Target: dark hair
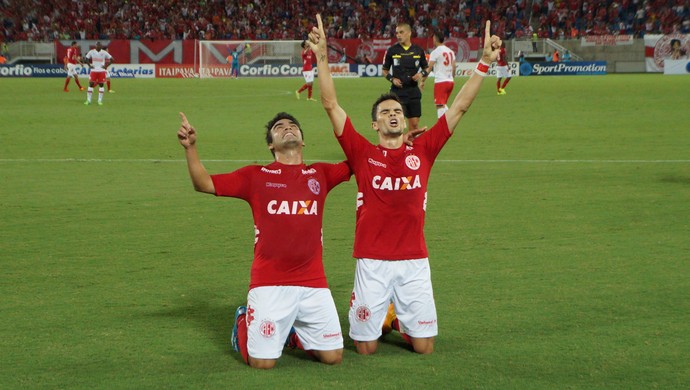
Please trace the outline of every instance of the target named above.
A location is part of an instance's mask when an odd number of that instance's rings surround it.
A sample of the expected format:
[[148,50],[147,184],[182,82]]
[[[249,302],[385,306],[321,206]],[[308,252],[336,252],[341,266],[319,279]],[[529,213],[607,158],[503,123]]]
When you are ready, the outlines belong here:
[[307,41],[305,40],[304,39],[300,45],[302,48],[306,48],[307,44]]
[[72,41],[71,44],[72,46],[78,43],[76,41]]
[[383,102],[389,100],[393,100],[397,102],[402,104],[399,98],[396,94],[392,93],[385,93],[387,94],[382,94],[375,102],[372,107],[371,116],[372,114],[372,121],[375,122],[377,117],[377,113],[378,105]]
[[435,33],[434,31],[433,37],[434,35],[439,43],[443,43],[445,39],[445,38],[442,32],[440,31],[436,31]]
[[[304,138],[303,132],[299,121],[293,116],[285,112],[280,112],[274,116],[265,126],[266,130],[266,141],[267,145],[272,144],[273,140],[271,132],[272,129],[277,122],[283,119],[289,120],[295,123],[299,129],[303,140]],[[276,154],[272,151],[271,151],[274,155]]]
[[678,39],[672,39],[670,42],[670,47],[673,48],[674,44],[677,43],[678,43],[680,47],[681,41]]

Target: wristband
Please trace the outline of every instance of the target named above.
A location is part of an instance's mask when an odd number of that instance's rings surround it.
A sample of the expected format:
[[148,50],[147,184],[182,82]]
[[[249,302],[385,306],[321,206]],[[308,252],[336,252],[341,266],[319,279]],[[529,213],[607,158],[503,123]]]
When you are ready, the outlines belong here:
[[427,70],[423,70],[422,69],[421,74],[423,77],[427,77],[428,76],[428,72],[425,71]]
[[393,78],[392,74],[388,73],[385,77],[388,81],[392,82],[392,78]]
[[480,60],[477,65],[474,71],[474,72],[483,77],[487,77],[486,76],[489,69],[489,64],[487,64]]

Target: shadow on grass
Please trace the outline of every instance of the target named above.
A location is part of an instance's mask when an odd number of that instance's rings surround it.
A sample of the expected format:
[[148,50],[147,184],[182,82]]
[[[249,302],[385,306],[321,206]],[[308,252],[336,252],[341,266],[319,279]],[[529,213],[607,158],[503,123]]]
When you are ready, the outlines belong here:
[[171,308],[150,313],[149,315],[153,317],[177,319],[183,319],[191,322],[207,333],[210,341],[214,343],[223,354],[230,355],[240,362],[243,362],[240,354],[233,351],[231,345],[231,335],[233,324],[235,311],[238,306],[245,303],[228,304],[230,305],[213,303],[199,298],[191,298],[186,301],[182,302],[176,307]]

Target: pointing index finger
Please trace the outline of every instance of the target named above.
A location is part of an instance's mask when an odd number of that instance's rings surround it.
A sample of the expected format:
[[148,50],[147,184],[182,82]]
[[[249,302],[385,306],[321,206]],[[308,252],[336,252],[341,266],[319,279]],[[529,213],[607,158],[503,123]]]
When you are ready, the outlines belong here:
[[318,30],[319,28],[319,32],[323,34],[324,31],[323,26],[322,19],[320,14],[318,14],[316,15]]
[[183,112],[179,112],[180,118],[181,116],[182,124],[185,125],[189,125],[189,123],[187,119],[185,114]]
[[485,33],[485,42],[490,41],[491,35],[491,29],[490,31],[491,24],[490,20],[487,20],[486,24]]

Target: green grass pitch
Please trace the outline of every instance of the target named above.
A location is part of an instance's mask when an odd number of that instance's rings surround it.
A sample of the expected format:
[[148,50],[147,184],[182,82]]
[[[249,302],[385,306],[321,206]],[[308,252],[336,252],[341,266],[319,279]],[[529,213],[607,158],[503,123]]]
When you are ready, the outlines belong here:
[[[254,162],[265,163],[272,159],[264,141],[264,124],[278,111],[293,113],[305,131],[306,159],[335,161],[344,158],[320,103],[294,99],[303,79],[175,80],[113,80],[114,94],[106,94],[104,106],[84,106],[85,92],[62,93],[63,79],[0,79],[0,366],[0,388],[313,388],[317,389],[460,388],[590,389],[595,388],[687,388],[690,384],[690,122],[688,103],[690,77],[653,75],[612,75],[592,77],[514,77],[503,96],[496,96],[494,78],[487,78],[476,101],[439,157],[431,176],[426,229],[440,328],[434,355],[418,356],[408,350],[397,334],[388,335],[375,356],[358,356],[347,336],[343,364],[334,368],[315,363],[298,351],[286,351],[273,371],[250,370],[228,346],[234,309],[245,302],[254,235],[249,207],[242,201],[194,193],[176,135],[182,110],[197,129],[199,153],[211,173],[227,172]],[[326,273],[347,335],[347,308],[354,268],[351,252],[354,230],[356,186],[353,180],[333,190],[326,204],[324,238]],[[336,79],[340,101],[359,131],[375,141],[369,118],[370,105],[388,85],[381,79]],[[435,120],[431,81],[424,92],[422,126],[431,126]],[[465,79],[456,79],[456,92]]]

